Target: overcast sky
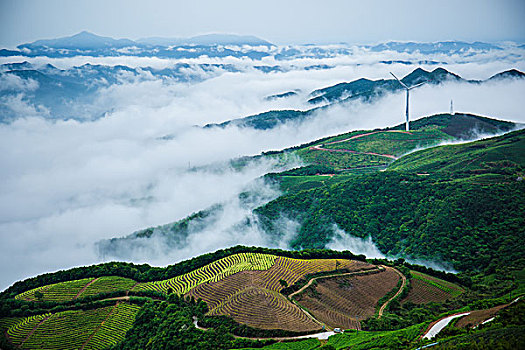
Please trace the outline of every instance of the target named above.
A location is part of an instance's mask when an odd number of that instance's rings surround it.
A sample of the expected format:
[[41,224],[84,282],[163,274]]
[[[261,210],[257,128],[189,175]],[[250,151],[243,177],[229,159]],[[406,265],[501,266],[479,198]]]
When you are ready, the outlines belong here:
[[97,0],[0,0],[0,47],[10,47],[39,39],[66,36],[85,30],[104,36],[135,39],[151,36],[174,37],[185,37],[213,32],[224,33],[251,34],[278,44],[295,43],[331,43],[335,42],[364,43],[393,40],[435,41],[448,40],[481,41],[493,42],[511,40],[525,42],[525,0],[446,0],[434,1],[412,0],[381,1],[365,0],[326,0],[322,1],[304,0],[220,0],[167,1]]

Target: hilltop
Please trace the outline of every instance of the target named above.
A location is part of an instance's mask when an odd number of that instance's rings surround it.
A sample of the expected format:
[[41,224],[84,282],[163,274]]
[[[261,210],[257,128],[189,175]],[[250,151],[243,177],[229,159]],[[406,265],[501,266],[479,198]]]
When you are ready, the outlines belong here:
[[[263,130],[271,129],[285,123],[292,122],[300,123],[306,121],[316,113],[333,105],[350,103],[358,101],[368,103],[374,102],[388,94],[400,91],[403,89],[395,79],[386,79],[372,80],[361,78],[351,82],[344,82],[312,91],[308,96],[308,103],[315,106],[304,111],[296,110],[274,110],[246,117],[230,120],[220,123],[206,124],[204,128],[236,126],[243,128],[251,128]],[[498,73],[486,80],[467,80],[454,73],[450,72],[440,67],[429,72],[419,67],[401,79],[402,83],[412,86],[423,82],[432,85],[437,85],[451,81],[472,84],[480,84],[501,79],[522,79],[525,74],[517,70],[511,70]]]

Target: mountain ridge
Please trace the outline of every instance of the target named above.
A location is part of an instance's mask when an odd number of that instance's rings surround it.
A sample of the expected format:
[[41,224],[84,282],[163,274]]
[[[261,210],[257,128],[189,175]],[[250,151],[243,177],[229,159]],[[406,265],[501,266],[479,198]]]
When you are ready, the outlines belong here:
[[[363,102],[372,102],[382,97],[387,93],[396,92],[403,89],[395,79],[384,79],[372,80],[365,78],[360,78],[349,83],[343,82],[327,87],[314,90],[309,95],[308,103],[318,106],[305,110],[276,110],[263,112],[258,114],[217,123],[206,124],[203,128],[235,126],[265,130],[273,128],[290,121],[301,122],[307,119],[320,109],[326,108],[333,104],[350,102],[359,100]],[[448,71],[441,66],[429,72],[419,67],[401,79],[406,84],[410,86],[423,82],[433,85],[438,85],[448,81],[464,82],[474,84],[479,84],[500,79],[521,79],[525,77],[525,73],[513,69],[498,73],[486,80],[467,80],[454,73]]]

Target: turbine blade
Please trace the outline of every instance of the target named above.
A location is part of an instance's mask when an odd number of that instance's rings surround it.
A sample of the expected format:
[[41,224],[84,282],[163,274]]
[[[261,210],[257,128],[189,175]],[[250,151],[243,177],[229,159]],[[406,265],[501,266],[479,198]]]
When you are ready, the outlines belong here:
[[427,83],[425,80],[424,82],[417,84],[409,88],[409,89],[413,89],[422,85],[426,84]]
[[390,73],[405,89],[409,89],[407,85],[405,84],[399,79],[391,72]]

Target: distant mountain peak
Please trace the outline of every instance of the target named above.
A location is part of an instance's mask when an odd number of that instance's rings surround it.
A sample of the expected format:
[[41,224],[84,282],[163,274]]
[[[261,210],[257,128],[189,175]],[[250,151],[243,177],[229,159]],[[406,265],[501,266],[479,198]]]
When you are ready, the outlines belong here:
[[489,80],[499,79],[514,78],[525,78],[525,73],[522,72],[516,69],[513,69],[498,73],[492,76]]
[[200,35],[187,38],[168,38],[158,37],[142,38],[137,40],[138,43],[145,44],[162,46],[179,45],[201,45],[205,46],[222,45],[242,45],[261,46],[259,45],[270,46],[274,44],[252,35],[223,34],[215,33],[211,33],[209,34]]
[[103,37],[87,31],[83,31],[71,36],[64,37],[53,39],[48,39],[38,40],[34,42],[20,45],[17,47],[21,49],[25,48],[32,49],[40,47],[47,47],[57,49],[70,49],[74,50],[79,49],[97,49],[114,47],[117,48],[134,45],[135,42],[128,39],[114,39],[110,37]]

